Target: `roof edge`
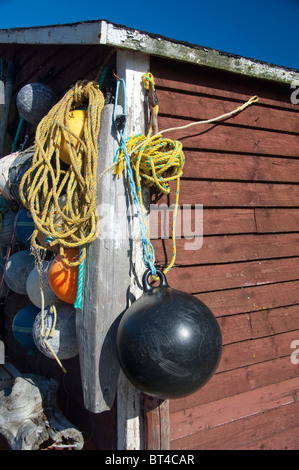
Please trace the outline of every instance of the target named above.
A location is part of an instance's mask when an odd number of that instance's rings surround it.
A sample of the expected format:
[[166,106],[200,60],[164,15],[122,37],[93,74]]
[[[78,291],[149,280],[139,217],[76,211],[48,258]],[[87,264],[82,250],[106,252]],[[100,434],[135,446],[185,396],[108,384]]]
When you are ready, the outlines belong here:
[[196,64],[207,67],[257,78],[289,84],[295,81],[299,81],[299,70],[293,69],[232,54],[213,49],[171,39],[150,33],[148,33],[107,22],[103,22],[100,39],[100,43],[124,49],[129,49],[153,55],[181,61]]
[[225,71],[266,80],[289,84],[293,82],[299,82],[299,70],[260,61],[200,46],[177,40],[112,23],[106,20],[91,20],[78,23],[33,27],[5,29],[0,31],[0,43],[13,44],[100,44],[118,48],[132,50],[147,54],[199,65]]

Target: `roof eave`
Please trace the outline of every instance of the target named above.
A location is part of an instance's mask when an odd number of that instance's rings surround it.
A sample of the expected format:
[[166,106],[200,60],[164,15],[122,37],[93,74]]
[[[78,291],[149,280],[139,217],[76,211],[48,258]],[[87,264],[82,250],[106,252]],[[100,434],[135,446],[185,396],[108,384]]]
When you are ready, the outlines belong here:
[[0,30],[0,43],[23,44],[100,44],[118,48],[137,51],[147,54],[199,65],[252,77],[289,84],[299,81],[299,71],[289,68],[226,53],[213,49],[178,41],[109,22],[105,20],[95,20],[69,24]]

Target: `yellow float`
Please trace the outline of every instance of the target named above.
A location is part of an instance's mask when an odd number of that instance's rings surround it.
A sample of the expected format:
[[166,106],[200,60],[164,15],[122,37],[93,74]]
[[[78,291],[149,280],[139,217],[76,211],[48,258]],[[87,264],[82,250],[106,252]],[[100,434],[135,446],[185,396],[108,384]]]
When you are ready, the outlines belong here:
[[62,137],[60,149],[60,159],[66,164],[70,165],[71,163],[70,153],[77,150],[79,145],[79,140],[74,136],[77,136],[80,140],[82,137],[86,114],[84,110],[74,110],[69,113],[68,119],[69,117],[69,129],[72,133],[67,136],[65,131]]

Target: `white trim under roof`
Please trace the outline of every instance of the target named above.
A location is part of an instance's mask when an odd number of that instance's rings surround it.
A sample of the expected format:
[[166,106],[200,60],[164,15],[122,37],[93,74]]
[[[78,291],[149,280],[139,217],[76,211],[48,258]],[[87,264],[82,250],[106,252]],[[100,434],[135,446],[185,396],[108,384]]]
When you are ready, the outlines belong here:
[[123,49],[137,51],[147,54],[199,65],[257,78],[289,84],[299,81],[299,70],[276,65],[223,52],[217,50],[179,41],[150,33],[144,32],[121,25],[114,24],[104,19],[70,24],[33,27],[6,29],[0,31],[0,44],[100,44]]

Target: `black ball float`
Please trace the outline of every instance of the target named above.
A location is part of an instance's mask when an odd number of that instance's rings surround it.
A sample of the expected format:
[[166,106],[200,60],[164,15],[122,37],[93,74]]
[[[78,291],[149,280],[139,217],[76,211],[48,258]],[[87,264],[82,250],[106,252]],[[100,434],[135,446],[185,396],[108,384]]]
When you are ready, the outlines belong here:
[[222,347],[222,341],[220,329],[216,319],[208,307],[202,302],[190,294],[169,287],[164,273],[157,269],[157,273],[161,283],[156,287],[150,285],[148,279],[151,273],[148,268],[143,275],[144,294],[128,308],[120,321],[117,334],[117,351],[120,364],[125,375],[136,387],[146,394],[163,399],[177,398],[189,395],[199,389],[211,378],[217,367],[220,359]]

